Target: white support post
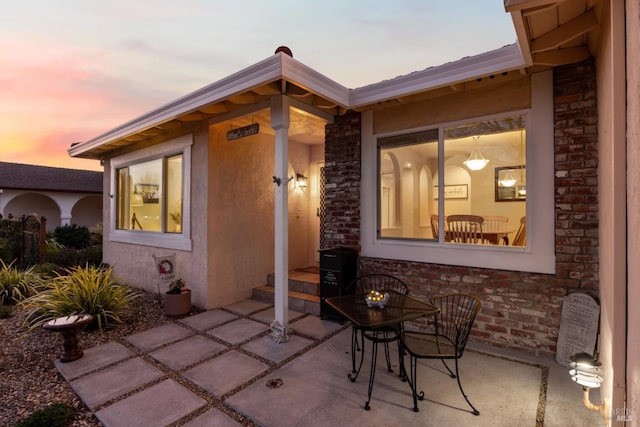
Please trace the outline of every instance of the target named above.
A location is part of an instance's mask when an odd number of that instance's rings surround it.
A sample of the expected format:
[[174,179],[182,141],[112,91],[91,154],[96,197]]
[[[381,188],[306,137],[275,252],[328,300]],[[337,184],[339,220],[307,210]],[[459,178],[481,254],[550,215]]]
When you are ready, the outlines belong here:
[[275,320],[271,323],[272,337],[277,342],[288,342],[287,330],[288,326],[288,184],[290,179],[288,175],[288,143],[289,113],[289,99],[283,96],[278,96],[271,99],[271,125],[275,132],[275,173],[274,177],[275,193],[275,293],[274,301],[275,307]]

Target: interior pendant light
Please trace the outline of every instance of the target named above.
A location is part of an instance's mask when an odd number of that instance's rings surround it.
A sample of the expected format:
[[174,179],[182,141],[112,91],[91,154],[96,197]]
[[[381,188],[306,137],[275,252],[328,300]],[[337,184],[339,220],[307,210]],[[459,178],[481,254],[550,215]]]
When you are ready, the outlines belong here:
[[472,150],[468,159],[463,162],[468,169],[475,171],[483,169],[489,162],[489,160],[485,159],[481,153],[479,149],[479,136],[473,136]]

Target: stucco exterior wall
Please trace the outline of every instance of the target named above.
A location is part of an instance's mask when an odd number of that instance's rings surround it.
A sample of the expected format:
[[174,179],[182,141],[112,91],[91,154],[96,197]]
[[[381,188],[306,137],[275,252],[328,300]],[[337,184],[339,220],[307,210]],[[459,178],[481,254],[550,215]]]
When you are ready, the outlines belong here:
[[109,241],[111,218],[110,204],[112,200],[109,196],[111,185],[110,160],[105,160],[104,191],[104,231],[103,260],[113,267],[116,275],[133,286],[152,292],[166,292],[166,286],[159,288],[153,255],[159,256],[175,254],[175,266],[177,275],[183,279],[192,292],[192,304],[205,309],[207,302],[207,244],[206,240],[208,224],[206,219],[207,203],[206,182],[207,168],[208,135],[206,127],[202,126],[193,132],[193,144],[191,148],[191,186],[192,192],[190,225],[191,229],[192,251],[187,251]]
[[[600,231],[600,260],[601,332],[600,357],[603,365],[604,379],[601,392],[609,412],[624,408],[625,392],[625,365],[626,311],[621,308],[626,306],[626,243],[625,140],[625,81],[624,24],[624,2],[606,0],[603,4],[603,17],[600,23],[600,43],[596,60],[599,126],[599,183],[600,209],[599,213]],[[610,420],[613,426],[616,422],[615,417]],[[611,414],[606,412],[605,418]]]
[[[211,126],[209,134],[208,172],[208,208],[201,216],[208,221],[208,287],[207,308],[217,307],[251,297],[252,288],[265,284],[267,275],[274,271],[274,184],[275,146],[273,133],[261,131],[259,134],[231,141],[225,140],[229,126],[224,123]],[[313,249],[309,237],[309,189],[296,188],[294,179],[288,183],[289,213],[289,268],[306,267],[313,261]],[[289,141],[289,177],[301,173],[308,177],[311,147]]]
[[627,312],[627,367],[627,403],[636,424],[640,416],[640,336],[634,326],[640,324],[640,314],[637,304],[640,300],[640,265],[637,261],[640,257],[640,195],[637,190],[640,183],[640,118],[640,56],[636,53],[640,52],[640,2],[627,0],[626,5],[626,96],[627,110],[626,115],[627,137],[627,228],[628,243],[627,264],[628,271],[627,284],[628,301]]

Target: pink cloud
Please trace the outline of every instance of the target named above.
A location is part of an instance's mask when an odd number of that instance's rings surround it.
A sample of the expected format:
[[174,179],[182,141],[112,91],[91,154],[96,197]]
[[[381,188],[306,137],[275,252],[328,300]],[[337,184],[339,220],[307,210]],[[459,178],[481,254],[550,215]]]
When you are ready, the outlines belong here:
[[8,37],[0,40],[0,94],[0,160],[26,163],[62,165],[77,162],[68,157],[67,150],[71,143],[89,139],[166,101],[158,99],[158,93],[142,94],[133,80],[112,77],[108,71],[108,54],[103,51],[49,44],[41,40],[36,42]]

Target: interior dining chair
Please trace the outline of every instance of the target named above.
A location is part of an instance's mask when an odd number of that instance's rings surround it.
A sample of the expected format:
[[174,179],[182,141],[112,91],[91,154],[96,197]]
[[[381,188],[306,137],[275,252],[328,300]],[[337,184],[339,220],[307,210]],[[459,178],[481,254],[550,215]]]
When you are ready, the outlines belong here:
[[437,240],[439,236],[438,234],[439,226],[439,219],[438,215],[432,213],[431,218],[431,224],[432,234],[433,238]]
[[[479,411],[472,405],[464,391],[461,383],[458,360],[462,357],[475,319],[481,307],[481,303],[478,297],[466,294],[452,294],[440,296],[431,297],[429,302],[441,310],[435,315],[431,326],[432,330],[428,332],[416,331],[402,331],[401,336],[401,343],[410,357],[410,375],[408,379],[412,390],[414,411],[418,412],[417,400],[424,400],[424,391],[417,392],[417,360],[422,359],[440,359],[450,374],[451,378],[456,378],[462,395],[471,408],[474,415],[479,415]],[[455,364],[455,374],[445,361],[453,359]]]
[[[483,232],[487,232],[488,230],[499,231],[506,229],[509,218],[505,216],[483,216]],[[488,241],[493,244],[500,244],[500,240],[507,245],[508,239],[509,238],[505,236],[504,238],[500,239],[496,237],[495,239],[491,239],[487,238]]]
[[483,234],[483,226],[484,220],[482,216],[474,215],[449,215],[447,218],[447,241],[455,243],[478,244],[484,244],[485,240]]
[[[360,349],[361,342],[363,350],[365,338],[373,342],[373,346],[383,342],[388,372],[393,372],[391,365],[389,347],[389,343],[397,341],[400,358],[400,363],[404,362],[401,356],[400,334],[402,325],[399,323],[396,325],[374,329],[370,329],[353,326],[352,331],[352,375],[348,375],[352,382],[356,380],[363,362],[364,354],[362,352],[358,369],[356,371],[356,351]],[[400,279],[391,275],[380,273],[370,273],[358,276],[350,286],[357,294],[364,294],[372,290],[378,291],[382,293],[386,291],[393,291],[405,295],[409,293],[407,285]],[[404,376],[403,367],[401,367],[399,375]],[[360,342],[358,342],[358,335],[360,335]]]
[[520,225],[518,230],[517,231],[512,243],[512,246],[526,246],[526,216],[523,216],[520,221]]

